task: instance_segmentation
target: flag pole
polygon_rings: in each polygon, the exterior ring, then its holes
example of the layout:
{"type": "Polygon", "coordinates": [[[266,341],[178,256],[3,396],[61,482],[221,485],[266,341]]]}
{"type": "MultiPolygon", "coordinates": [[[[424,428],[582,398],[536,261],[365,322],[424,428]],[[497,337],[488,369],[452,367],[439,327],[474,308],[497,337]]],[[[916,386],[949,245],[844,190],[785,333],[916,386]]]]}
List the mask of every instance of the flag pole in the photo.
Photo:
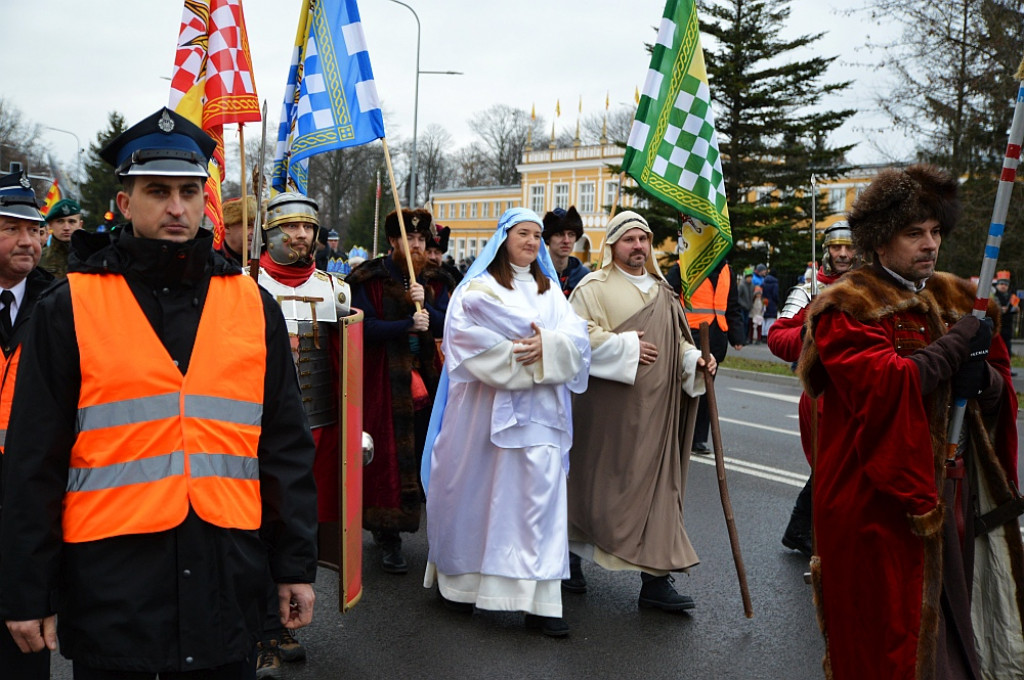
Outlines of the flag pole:
{"type": "Polygon", "coordinates": [[[240,156],[241,207],[242,231],[242,245],[243,251],[242,256],[244,261],[244,254],[248,249],[248,221],[247,198],[246,164],[244,134],[244,123],[239,122],[238,125],[240,156]]]}
{"type": "MultiPolygon", "coordinates": [[[[410,276],[411,283],[415,283],[415,272],[408,243],[408,239],[404,223],[401,205],[388,146],[385,138],[381,137],[386,165],[389,179],[396,208],[396,212],[407,265],[410,276]]],[[[421,311],[422,307],[420,303],[416,301],[415,306],[417,312],[421,311]]]]}
{"type": "Polygon", "coordinates": [[[378,257],[379,219],[381,196],[381,180],[380,171],[378,168],[376,175],[375,207],[374,214],[373,244],[372,253],[373,258],[378,257]]]}
{"type": "MultiPolygon", "coordinates": [[[[972,312],[975,317],[983,319],[987,313],[990,283],[995,272],[1011,196],[1021,155],[1021,146],[1024,141],[1024,60],[1014,76],[1020,81],[1010,130],[1008,143],[999,180],[977,288],[975,304],[972,312]]],[[[967,399],[960,397],[954,397],[953,409],[950,414],[948,434],[946,443],[947,461],[955,458],[965,415],[967,399]]]]}

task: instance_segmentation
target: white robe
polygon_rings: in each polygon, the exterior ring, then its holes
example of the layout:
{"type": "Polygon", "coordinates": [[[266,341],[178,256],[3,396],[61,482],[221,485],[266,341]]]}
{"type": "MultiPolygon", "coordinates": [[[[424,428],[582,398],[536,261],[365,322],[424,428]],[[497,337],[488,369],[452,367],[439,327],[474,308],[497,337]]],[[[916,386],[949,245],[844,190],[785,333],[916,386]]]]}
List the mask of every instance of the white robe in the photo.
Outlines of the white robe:
{"type": "Polygon", "coordinates": [[[516,273],[513,291],[501,286],[487,273],[456,290],[449,306],[442,346],[450,381],[449,394],[440,431],[433,446],[427,503],[428,563],[423,586],[432,587],[436,581],[443,596],[452,601],[473,603],[481,609],[524,611],[542,616],[561,617],[560,580],[568,577],[566,475],[572,438],[571,393],[586,390],[590,353],[586,323],[575,314],[555,284],[541,296],[532,277],[516,273]],[[532,322],[541,328],[542,361],[524,367],[513,355],[513,341],[533,335],[532,322]]]}

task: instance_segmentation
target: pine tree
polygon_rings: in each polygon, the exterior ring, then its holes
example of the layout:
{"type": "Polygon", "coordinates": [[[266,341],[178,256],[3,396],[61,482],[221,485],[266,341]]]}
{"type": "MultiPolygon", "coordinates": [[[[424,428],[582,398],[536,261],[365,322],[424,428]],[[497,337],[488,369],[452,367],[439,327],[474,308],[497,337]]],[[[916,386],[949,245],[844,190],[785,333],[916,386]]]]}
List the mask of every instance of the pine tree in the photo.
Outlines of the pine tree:
{"type": "Polygon", "coordinates": [[[103,215],[110,207],[110,203],[121,189],[120,183],[114,174],[114,169],[99,157],[99,153],[108,143],[127,129],[124,117],[116,112],[111,112],[108,117],[108,127],[97,134],[96,141],[90,144],[82,189],[82,207],[86,215],[86,226],[90,231],[103,222],[103,215]]]}
{"type": "MultiPolygon", "coordinates": [[[[844,170],[844,156],[853,146],[829,146],[828,137],[856,112],[849,109],[831,110],[824,99],[847,88],[851,82],[826,82],[826,72],[836,57],[817,57],[801,60],[791,58],[791,52],[818,42],[824,33],[805,35],[790,40],[779,37],[791,13],[786,0],[698,0],[701,31],[714,40],[703,40],[723,165],[734,245],[730,258],[736,268],[768,259],[774,269],[792,276],[802,272],[810,256],[810,177],[813,172],[820,179],[839,177],[844,170]],[[768,252],[750,247],[754,243],[769,244],[768,252]]],[[[817,217],[827,215],[827,202],[818,196],[817,217]]]]}

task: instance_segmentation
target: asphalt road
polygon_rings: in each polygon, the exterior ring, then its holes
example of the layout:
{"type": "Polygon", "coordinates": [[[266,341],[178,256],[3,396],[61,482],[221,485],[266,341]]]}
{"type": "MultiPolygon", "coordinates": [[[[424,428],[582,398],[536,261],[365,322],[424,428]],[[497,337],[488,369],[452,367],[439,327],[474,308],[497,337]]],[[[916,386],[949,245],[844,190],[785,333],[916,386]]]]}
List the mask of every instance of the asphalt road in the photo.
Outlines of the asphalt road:
{"type": "MultiPolygon", "coordinates": [[[[711,457],[693,457],[685,505],[688,531],[702,563],[676,580],[678,589],[696,599],[697,608],[687,615],[637,609],[639,578],[636,574],[610,573],[585,564],[590,587],[585,595],[564,594],[564,616],[573,629],[568,639],[556,640],[524,628],[521,614],[475,611],[471,616],[446,611],[433,591],[421,587],[427,549],[424,531],[405,540],[410,572],[404,576],[385,575],[378,567],[380,552],[365,535],[364,599],[344,616],[337,611],[337,577],[330,571],[320,570],[317,586],[318,599],[314,625],[298,634],[310,654],[306,662],[286,665],[284,677],[291,680],[466,678],[471,679],[525,678],[774,679],[801,680],[821,677],[823,646],[816,624],[809,587],[802,581],[807,561],[779,544],[794,499],[809,470],[799,447],[796,403],[800,390],[795,379],[724,370],[716,382],[731,497],[753,603],[754,618],[745,619],[711,457]]],[[[70,679],[69,663],[58,657],[53,661],[53,678],[70,679]]],[[[767,358],[764,347],[747,347],[740,356],[767,358]]]]}

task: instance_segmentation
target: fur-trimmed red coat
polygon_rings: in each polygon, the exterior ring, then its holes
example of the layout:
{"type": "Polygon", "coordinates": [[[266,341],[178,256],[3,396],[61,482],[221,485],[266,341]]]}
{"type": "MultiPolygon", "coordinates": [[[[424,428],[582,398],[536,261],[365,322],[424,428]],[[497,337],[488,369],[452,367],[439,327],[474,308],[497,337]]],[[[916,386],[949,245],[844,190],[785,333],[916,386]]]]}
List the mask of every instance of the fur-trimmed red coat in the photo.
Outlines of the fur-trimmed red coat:
{"type": "Polygon", "coordinates": [[[413,532],[418,530],[422,495],[419,479],[420,458],[422,454],[417,441],[415,422],[416,412],[425,408],[427,416],[438,384],[440,365],[434,339],[442,334],[448,299],[446,286],[434,284],[443,280],[437,267],[426,267],[417,279],[425,288],[425,307],[430,315],[429,331],[417,333],[420,349],[414,356],[409,340],[415,308],[392,257],[388,256],[362,262],[345,280],[352,286],[354,306],[364,311],[364,428],[374,439],[374,459],[363,470],[364,529],[413,532]],[[411,375],[414,368],[418,371],[429,394],[426,404],[414,405],[411,387],[411,375]]]}
{"type": "MultiPolygon", "coordinates": [[[[809,308],[804,348],[798,373],[811,396],[824,395],[813,500],[817,554],[812,563],[819,616],[827,646],[825,669],[828,679],[934,678],[942,576],[943,505],[939,501],[945,480],[945,441],[950,390],[948,380],[923,397],[918,365],[907,356],[946,333],[947,326],[972,311],[974,287],[957,277],[938,273],[929,279],[925,291],[916,294],[899,286],[881,271],[867,267],[851,273],[822,293],[809,308]]],[[[984,417],[972,399],[965,419],[972,433],[972,456],[979,472],[970,471],[971,482],[984,483],[997,503],[1009,498],[1008,480],[1017,482],[1016,397],[1010,380],[1008,350],[996,334],[988,361],[1004,378],[1003,393],[997,411],[984,417]]],[[[975,582],[994,573],[990,558],[1005,568],[1002,621],[993,620],[983,604],[981,614],[987,627],[985,643],[1024,639],[1024,565],[1018,521],[1012,521],[1001,530],[976,539],[975,582]]],[[[991,658],[991,650],[978,647],[979,658],[991,658]]],[[[995,673],[994,677],[1020,677],[1014,674],[995,673]]]]}

